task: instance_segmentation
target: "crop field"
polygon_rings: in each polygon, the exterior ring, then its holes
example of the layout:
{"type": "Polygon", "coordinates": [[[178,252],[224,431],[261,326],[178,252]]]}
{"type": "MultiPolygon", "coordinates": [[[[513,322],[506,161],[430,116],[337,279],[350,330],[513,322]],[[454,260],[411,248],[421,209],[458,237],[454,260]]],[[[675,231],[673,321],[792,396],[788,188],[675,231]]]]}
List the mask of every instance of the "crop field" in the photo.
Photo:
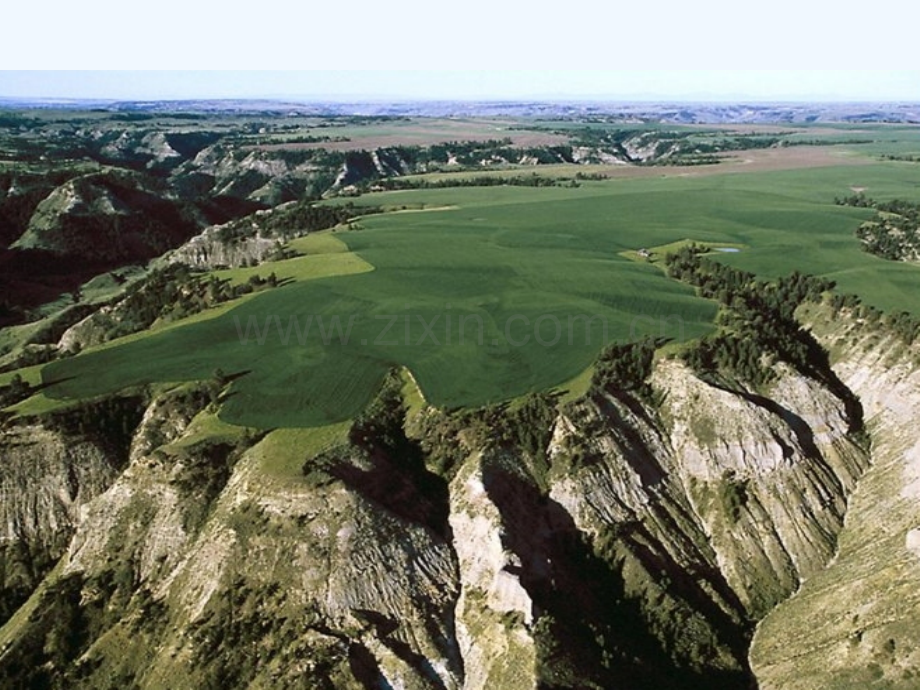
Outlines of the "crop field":
{"type": "Polygon", "coordinates": [[[357,125],[347,124],[304,130],[308,135],[333,137],[339,140],[305,143],[285,142],[283,136],[276,137],[277,143],[270,139],[256,147],[264,150],[281,149],[293,150],[322,148],[330,150],[356,150],[395,146],[423,146],[454,141],[485,141],[509,138],[515,145],[526,146],[551,145],[565,143],[568,137],[547,132],[516,129],[521,124],[513,120],[499,119],[463,119],[411,118],[357,125]]]}
{"type": "MultiPolygon", "coordinates": [[[[350,201],[375,205],[427,207],[426,211],[361,217],[358,229],[299,240],[304,257],[257,268],[262,276],[273,270],[291,280],[278,288],[250,296],[215,315],[111,344],[44,367],[45,395],[63,399],[101,394],[132,384],[209,378],[216,369],[237,375],[220,412],[224,422],[261,428],[322,426],[348,419],[364,408],[387,370],[401,364],[411,371],[429,402],[444,407],[481,405],[564,384],[586,370],[606,342],[650,335],[686,341],[711,329],[716,305],[697,297],[689,287],[666,278],[658,266],[619,254],[689,238],[742,249],[719,259],[768,277],[796,270],[834,277],[842,291],[859,293],[865,301],[885,309],[918,310],[919,267],[885,261],[862,252],[853,230],[872,212],[833,204],[834,197],[848,195],[855,186],[878,198],[916,198],[920,189],[920,166],[907,162],[869,164],[732,175],[660,177],[583,182],[579,188],[488,187],[415,190],[366,195],[350,201]]],[[[246,271],[220,274],[243,281],[246,271]]]]}

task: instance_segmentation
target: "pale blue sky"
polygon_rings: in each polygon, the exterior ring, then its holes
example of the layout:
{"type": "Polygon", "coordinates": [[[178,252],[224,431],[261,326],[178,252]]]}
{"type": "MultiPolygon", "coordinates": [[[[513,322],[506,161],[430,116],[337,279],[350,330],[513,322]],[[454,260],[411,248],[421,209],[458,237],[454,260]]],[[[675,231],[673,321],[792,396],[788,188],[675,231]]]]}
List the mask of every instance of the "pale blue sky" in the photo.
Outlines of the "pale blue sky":
{"type": "Polygon", "coordinates": [[[95,71],[0,71],[0,97],[136,99],[209,98],[456,99],[592,98],[616,100],[871,100],[920,101],[920,71],[815,71],[660,70],[652,71],[255,71],[204,72],[200,71],[95,71]]]}

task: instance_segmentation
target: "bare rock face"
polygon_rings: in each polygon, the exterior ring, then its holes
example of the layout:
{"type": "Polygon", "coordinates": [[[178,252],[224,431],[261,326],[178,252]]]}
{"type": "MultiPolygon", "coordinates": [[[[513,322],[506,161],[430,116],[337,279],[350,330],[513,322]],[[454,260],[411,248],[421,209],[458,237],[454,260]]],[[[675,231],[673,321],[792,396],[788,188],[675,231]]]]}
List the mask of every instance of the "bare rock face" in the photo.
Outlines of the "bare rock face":
{"type": "Polygon", "coordinates": [[[259,234],[258,228],[254,226],[251,236],[240,237],[228,242],[221,237],[221,226],[213,226],[203,231],[169,254],[167,260],[171,263],[182,263],[199,270],[209,270],[222,267],[234,267],[250,265],[262,262],[279,248],[279,238],[264,237],[259,234]]]}
{"type": "Polygon", "coordinates": [[[676,474],[682,477],[689,498],[701,520],[728,581],[752,615],[760,616],[794,591],[801,581],[822,568],[834,554],[836,537],[842,527],[848,498],[869,462],[868,455],[847,436],[851,423],[844,403],[819,384],[788,372],[771,388],[769,399],[755,395],[722,390],[699,381],[680,365],[672,362],[659,367],[653,382],[669,392],[660,414],[668,423],[668,437],[673,448],[676,474]]]}
{"type": "Polygon", "coordinates": [[[9,426],[0,433],[0,589],[4,606],[0,612],[4,621],[21,604],[65,551],[82,509],[111,485],[119,474],[122,462],[96,443],[38,423],[9,426]]]}
{"type": "MultiPolygon", "coordinates": [[[[129,466],[106,491],[81,510],[81,517],[56,582],[82,581],[83,599],[118,611],[106,631],[81,652],[86,663],[98,669],[98,678],[128,673],[145,687],[194,686],[206,678],[229,677],[238,684],[320,687],[364,687],[368,684],[418,689],[463,687],[463,665],[454,630],[454,610],[459,591],[456,560],[451,546],[428,527],[397,516],[341,481],[313,484],[298,475],[275,479],[262,469],[269,446],[279,449],[272,437],[251,447],[246,435],[196,442],[195,407],[181,406],[173,396],[156,400],[147,410],[132,443],[129,466]],[[133,634],[140,616],[145,622],[145,635],[133,634]]],[[[50,606],[48,593],[35,606],[50,606]]]]}
{"type": "Polygon", "coordinates": [[[61,352],[78,352],[85,348],[105,342],[107,333],[119,323],[117,311],[113,306],[103,306],[67,329],[62,335],[56,347],[61,352]]]}
{"type": "Polygon", "coordinates": [[[36,424],[5,429],[0,450],[0,490],[2,494],[0,505],[1,524],[0,539],[7,542],[19,539],[40,539],[71,528],[81,507],[101,493],[118,473],[118,468],[99,446],[87,440],[70,438],[65,434],[36,424]]]}
{"type": "Polygon", "coordinates": [[[757,620],[795,591],[801,582],[820,571],[834,555],[837,534],[842,530],[848,498],[869,461],[865,452],[849,437],[850,417],[844,403],[820,384],[787,371],[772,388],[769,399],[740,391],[722,389],[697,379],[682,363],[666,360],[658,363],[650,381],[662,400],[657,407],[646,406],[628,395],[607,395],[582,403],[558,419],[550,449],[550,496],[570,514],[578,528],[621,563],[622,588],[627,598],[640,603],[640,615],[634,627],[655,630],[663,648],[690,678],[701,662],[709,669],[719,669],[736,683],[751,682],[745,639],[750,635],[746,621],[757,620]]]}
{"type": "MultiPolygon", "coordinates": [[[[486,488],[484,474],[497,467],[513,473],[518,468],[514,458],[486,457],[479,455],[468,462],[452,481],[450,524],[458,560],[462,592],[457,604],[457,638],[466,671],[464,690],[498,688],[536,688],[536,654],[533,637],[529,627],[533,622],[533,602],[518,574],[522,567],[521,556],[511,549],[501,511],[486,488]]],[[[526,475],[520,474],[522,481],[528,482],[526,475]]]]}
{"type": "Polygon", "coordinates": [[[916,528],[908,531],[905,541],[905,547],[920,556],[920,528],[916,528]]]}
{"type": "Polygon", "coordinates": [[[917,559],[917,526],[920,522],[920,438],[916,423],[920,410],[920,369],[916,364],[916,350],[909,350],[900,341],[846,318],[830,319],[828,314],[819,314],[812,331],[835,356],[832,364],[840,379],[861,398],[872,443],[872,462],[849,501],[845,525],[838,538],[838,548],[832,563],[805,582],[797,593],[766,616],[754,640],[750,658],[763,689],[793,690],[818,687],[863,688],[880,682],[889,688],[916,688],[920,658],[920,629],[916,624],[916,613],[920,608],[920,570],[917,559]]]}

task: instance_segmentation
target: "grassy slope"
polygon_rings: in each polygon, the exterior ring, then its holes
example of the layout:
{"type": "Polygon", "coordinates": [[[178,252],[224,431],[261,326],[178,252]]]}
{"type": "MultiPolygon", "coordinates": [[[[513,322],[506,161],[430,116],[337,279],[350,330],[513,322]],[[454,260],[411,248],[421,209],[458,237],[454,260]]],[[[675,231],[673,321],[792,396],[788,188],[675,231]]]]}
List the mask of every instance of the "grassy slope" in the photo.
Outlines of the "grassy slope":
{"type": "MultiPolygon", "coordinates": [[[[842,287],[883,308],[912,309],[920,275],[915,267],[885,262],[863,253],[853,235],[866,210],[834,206],[832,200],[858,185],[878,197],[913,196],[920,181],[920,165],[888,164],[739,175],[591,182],[577,189],[483,188],[396,192],[362,197],[357,202],[454,207],[425,213],[370,216],[361,220],[363,230],[336,235],[375,271],[354,275],[320,278],[311,268],[284,287],[254,296],[218,317],[48,366],[45,380],[70,379],[50,388],[47,394],[66,397],[102,393],[134,382],[208,377],[216,366],[227,372],[250,372],[237,380],[221,415],[228,421],[258,427],[323,425],[349,418],[367,402],[387,368],[402,363],[412,371],[429,401],[441,406],[476,405],[562,384],[584,371],[601,347],[599,328],[587,344],[580,324],[568,345],[567,318],[587,313],[608,319],[608,339],[626,339],[646,332],[658,334],[662,317],[680,316],[666,324],[665,335],[689,338],[706,331],[715,307],[663,276],[657,268],[620,257],[618,252],[690,238],[746,248],[720,259],[767,276],[796,270],[833,276],[842,287]],[[323,345],[316,319],[321,316],[326,329],[337,315],[343,326],[356,317],[347,343],[338,337],[323,345]],[[244,331],[249,320],[272,329],[264,344],[240,344],[237,322],[244,331]],[[302,326],[312,314],[311,334],[300,344],[292,331],[287,346],[281,341],[293,315],[302,326]],[[483,319],[483,344],[478,345],[478,328],[468,319],[465,343],[457,342],[460,316],[483,319]],[[560,320],[563,335],[556,346],[541,346],[535,338],[553,339],[553,316],[560,320]],[[423,342],[423,322],[436,325],[423,342]],[[452,329],[451,342],[445,344],[448,315],[452,329]],[[388,332],[383,332],[392,315],[398,317],[388,332]],[[543,315],[543,332],[533,325],[543,315]]],[[[353,254],[306,257],[316,263],[353,254]]]]}

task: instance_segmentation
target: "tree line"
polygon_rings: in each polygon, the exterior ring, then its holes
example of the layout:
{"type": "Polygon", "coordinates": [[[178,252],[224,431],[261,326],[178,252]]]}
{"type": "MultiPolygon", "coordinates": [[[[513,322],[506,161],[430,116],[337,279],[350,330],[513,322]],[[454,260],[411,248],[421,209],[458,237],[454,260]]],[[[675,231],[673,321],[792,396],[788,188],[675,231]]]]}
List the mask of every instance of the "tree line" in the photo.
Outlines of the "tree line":
{"type": "Polygon", "coordinates": [[[802,373],[822,379],[828,368],[826,353],[808,332],[801,328],[794,315],[796,308],[806,301],[818,302],[835,285],[833,281],[796,272],[774,281],[759,280],[752,274],[706,258],[707,248],[691,244],[666,256],[665,260],[669,276],[695,286],[701,296],[717,300],[723,307],[719,318],[720,332],[702,338],[695,346],[684,351],[683,358],[702,377],[711,379],[728,376],[758,388],[775,379],[774,362],[784,361],[802,373]]]}

